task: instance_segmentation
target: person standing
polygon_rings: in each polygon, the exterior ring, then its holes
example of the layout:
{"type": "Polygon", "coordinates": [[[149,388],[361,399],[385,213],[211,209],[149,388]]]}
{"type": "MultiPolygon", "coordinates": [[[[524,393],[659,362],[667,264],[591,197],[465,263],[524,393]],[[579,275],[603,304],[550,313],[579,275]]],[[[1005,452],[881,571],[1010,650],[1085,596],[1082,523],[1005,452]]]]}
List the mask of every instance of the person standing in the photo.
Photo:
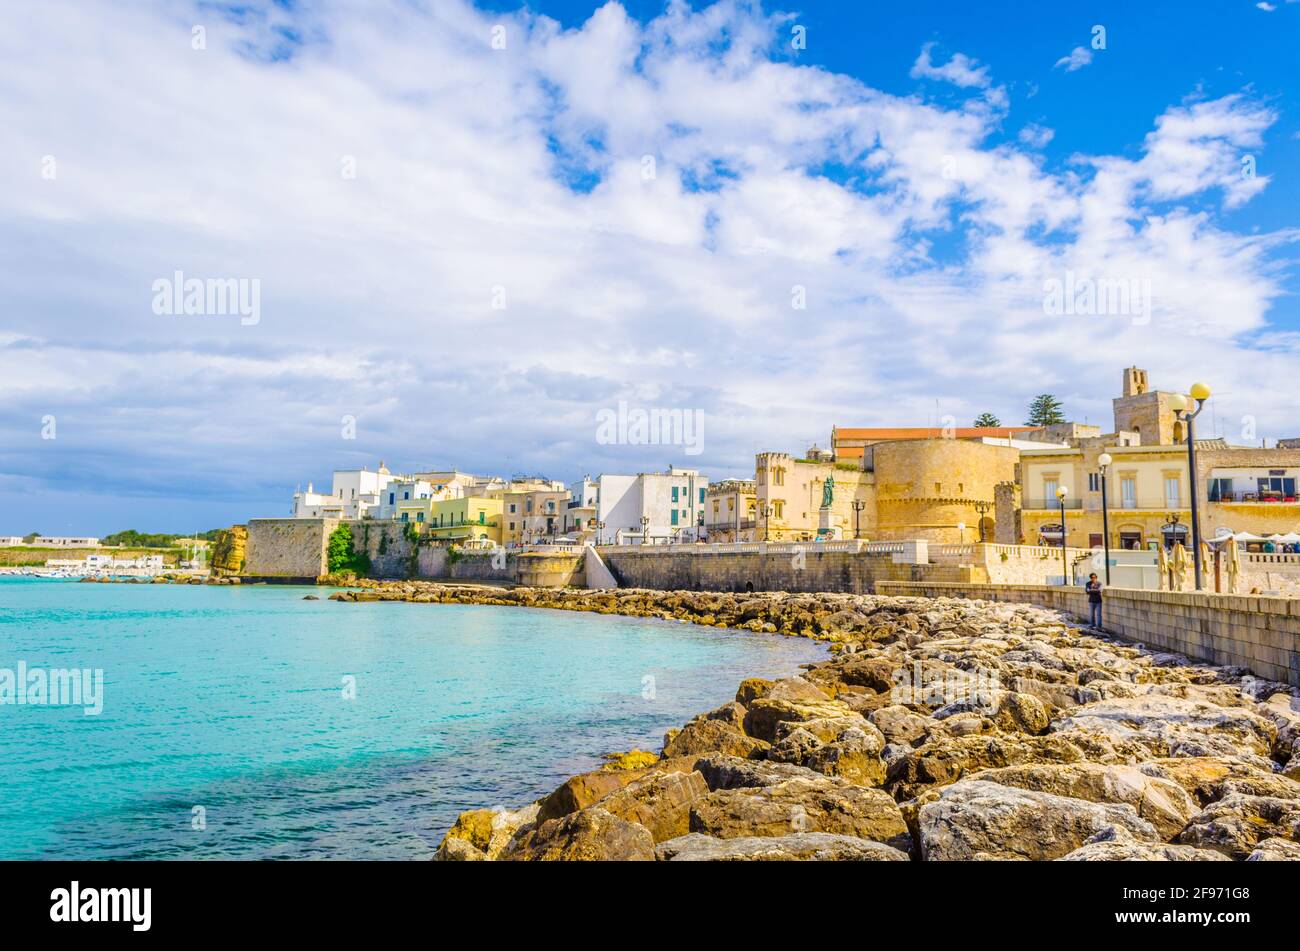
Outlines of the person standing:
{"type": "Polygon", "coordinates": [[[1102,593],[1103,585],[1099,582],[1097,573],[1091,573],[1085,587],[1088,598],[1090,613],[1090,627],[1096,630],[1102,630],[1102,593]]]}

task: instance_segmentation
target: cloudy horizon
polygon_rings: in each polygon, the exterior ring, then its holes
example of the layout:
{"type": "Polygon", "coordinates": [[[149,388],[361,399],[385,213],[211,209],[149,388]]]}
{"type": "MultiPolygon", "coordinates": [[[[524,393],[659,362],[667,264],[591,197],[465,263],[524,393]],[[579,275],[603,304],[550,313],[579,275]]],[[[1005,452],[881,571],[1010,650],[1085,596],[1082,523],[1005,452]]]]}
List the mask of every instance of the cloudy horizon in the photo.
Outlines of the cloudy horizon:
{"type": "Polygon", "coordinates": [[[1124,366],[1143,366],[1161,390],[1205,379],[1216,394],[1198,429],[1242,444],[1300,435],[1292,384],[1300,367],[1295,281],[1300,125],[1282,83],[1300,4],[1210,6],[1156,36],[1148,19],[1106,2],[1086,18],[1045,11],[1038,23],[972,23],[955,3],[924,4],[936,17],[881,22],[746,2],[504,5],[316,2],[227,4],[149,1],[130,6],[51,0],[13,12],[0,27],[5,318],[0,325],[0,534],[199,530],[287,512],[295,487],[328,484],[330,470],[386,463],[394,471],[442,468],[563,478],[691,465],[716,478],[752,475],[755,451],[801,452],[839,426],[969,425],[983,411],[1020,425],[1035,394],[1055,393],[1071,419],[1108,427],[1124,366]],[[598,415],[622,405],[702,414],[701,452],[598,439],[598,415]],[[1126,304],[1051,310],[1047,286],[1131,286],[1126,304]],[[190,314],[177,277],[234,294],[206,296],[190,314]],[[1231,28],[1245,39],[1215,53],[1187,49],[1231,28]]]}

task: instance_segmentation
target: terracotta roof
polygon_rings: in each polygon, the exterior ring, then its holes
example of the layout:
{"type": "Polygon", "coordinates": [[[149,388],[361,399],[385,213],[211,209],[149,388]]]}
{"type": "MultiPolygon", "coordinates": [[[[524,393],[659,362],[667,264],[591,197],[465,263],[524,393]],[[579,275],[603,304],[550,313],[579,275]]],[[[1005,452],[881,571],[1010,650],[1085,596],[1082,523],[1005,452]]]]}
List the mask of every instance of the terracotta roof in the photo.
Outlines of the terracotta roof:
{"type": "Polygon", "coordinates": [[[974,427],[958,428],[946,432],[940,428],[917,427],[907,428],[836,428],[832,432],[837,447],[842,439],[879,441],[911,439],[942,438],[950,433],[956,438],[1009,438],[1027,432],[1034,431],[1040,428],[1032,426],[1019,426],[1015,427],[974,427]]]}

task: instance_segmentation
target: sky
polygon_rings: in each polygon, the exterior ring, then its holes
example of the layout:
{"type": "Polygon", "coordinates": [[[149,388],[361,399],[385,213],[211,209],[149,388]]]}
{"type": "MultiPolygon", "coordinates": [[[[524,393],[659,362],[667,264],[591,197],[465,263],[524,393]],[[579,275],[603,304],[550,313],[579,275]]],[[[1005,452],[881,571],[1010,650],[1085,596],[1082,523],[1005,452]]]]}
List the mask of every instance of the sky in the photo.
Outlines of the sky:
{"type": "Polygon", "coordinates": [[[1295,86],[1300,2],[763,4],[368,2],[45,1],[7,10],[0,32],[0,534],[200,530],[288,512],[294,489],[361,465],[574,477],[692,465],[714,478],[752,476],[754,452],[826,445],[832,426],[968,425],[982,411],[1018,425],[1036,393],[1055,393],[1070,419],[1108,426],[1124,366],[1141,365],[1163,390],[1203,381],[1215,392],[1197,430],[1246,444],[1298,435],[1300,112],[1295,86]],[[684,412],[701,423],[689,447],[604,438],[598,418],[619,408],[684,412]]]}

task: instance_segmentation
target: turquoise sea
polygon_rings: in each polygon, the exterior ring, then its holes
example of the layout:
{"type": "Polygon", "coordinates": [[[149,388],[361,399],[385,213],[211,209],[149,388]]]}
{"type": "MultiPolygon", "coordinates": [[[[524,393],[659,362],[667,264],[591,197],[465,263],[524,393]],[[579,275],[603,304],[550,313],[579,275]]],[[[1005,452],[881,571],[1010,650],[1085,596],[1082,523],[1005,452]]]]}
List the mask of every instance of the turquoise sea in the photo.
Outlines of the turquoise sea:
{"type": "Polygon", "coordinates": [[[599,766],[601,753],[637,747],[657,750],[665,730],[728,700],[745,676],[786,676],[825,654],[815,642],[645,619],[485,606],[329,602],[324,589],[272,586],[227,587],[101,584],[0,577],[0,669],[102,668],[104,679],[103,712],[89,717],[79,707],[0,705],[0,859],[305,858],[428,858],[459,811],[484,806],[518,807],[546,793],[570,774],[599,766]],[[355,678],[355,698],[346,698],[346,678],[355,678]]]}

